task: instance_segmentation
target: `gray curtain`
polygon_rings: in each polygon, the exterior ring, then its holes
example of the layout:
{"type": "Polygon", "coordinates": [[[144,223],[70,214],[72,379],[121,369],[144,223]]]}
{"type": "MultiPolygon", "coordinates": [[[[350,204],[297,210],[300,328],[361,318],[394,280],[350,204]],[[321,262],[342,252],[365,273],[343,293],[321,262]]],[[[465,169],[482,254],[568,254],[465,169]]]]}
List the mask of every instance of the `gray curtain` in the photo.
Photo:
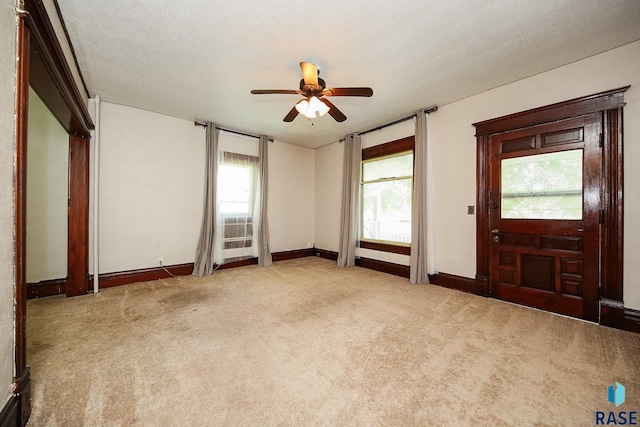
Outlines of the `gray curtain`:
{"type": "Polygon", "coordinates": [[[219,130],[214,123],[207,123],[206,132],[205,176],[203,216],[200,233],[196,251],[193,275],[200,276],[210,275],[214,270],[215,266],[214,259],[214,239],[216,228],[216,200],[218,157],[218,144],[219,130]]]}
{"type": "Polygon", "coordinates": [[[416,118],[413,191],[412,200],[410,270],[410,282],[413,284],[429,284],[428,271],[428,236],[427,229],[428,225],[427,216],[427,163],[428,159],[427,144],[427,116],[424,110],[417,110],[416,118]]]}
{"type": "Polygon", "coordinates": [[[258,231],[257,229],[258,238],[257,242],[258,246],[258,264],[261,266],[268,266],[272,265],[272,259],[269,242],[268,213],[268,146],[269,142],[267,136],[261,135],[259,141],[259,182],[258,186],[259,196],[259,208],[258,231]]]}
{"type": "Polygon", "coordinates": [[[362,151],[361,150],[361,136],[354,134],[345,136],[344,145],[343,180],[341,223],[339,250],[337,262],[338,266],[343,267],[351,267],[355,265],[355,250],[358,233],[360,179],[362,151]]]}

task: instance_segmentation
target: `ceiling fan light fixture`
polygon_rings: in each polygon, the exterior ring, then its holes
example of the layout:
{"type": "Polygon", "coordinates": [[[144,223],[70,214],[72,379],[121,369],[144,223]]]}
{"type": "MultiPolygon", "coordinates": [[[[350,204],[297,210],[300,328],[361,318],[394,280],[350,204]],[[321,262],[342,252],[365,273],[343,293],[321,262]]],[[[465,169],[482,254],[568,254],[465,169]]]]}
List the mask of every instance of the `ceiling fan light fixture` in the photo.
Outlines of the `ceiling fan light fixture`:
{"type": "Polygon", "coordinates": [[[306,116],[308,108],[309,108],[309,102],[305,99],[304,99],[300,101],[295,105],[296,110],[301,114],[306,116]]]}
{"type": "Polygon", "coordinates": [[[318,98],[314,96],[313,98],[312,96],[310,103],[310,108],[313,107],[318,116],[319,117],[324,115],[327,114],[330,108],[323,102],[318,98]]]}
{"type": "Polygon", "coordinates": [[[284,118],[283,121],[288,123],[291,122],[300,114],[310,119],[321,117],[328,113],[332,118],[338,122],[344,122],[347,118],[327,97],[340,96],[371,97],[374,91],[368,87],[339,87],[327,88],[325,81],[318,76],[319,72],[317,65],[306,62],[301,62],[300,66],[303,78],[300,82],[300,88],[295,90],[271,89],[251,90],[251,94],[289,94],[302,95],[304,98],[298,101],[291,109],[284,118]],[[319,99],[324,96],[325,98],[319,99]]]}
{"type": "Polygon", "coordinates": [[[310,97],[310,98],[302,100],[295,105],[296,110],[301,114],[311,119],[323,116],[328,112],[330,108],[318,98],[315,96],[310,97]]]}

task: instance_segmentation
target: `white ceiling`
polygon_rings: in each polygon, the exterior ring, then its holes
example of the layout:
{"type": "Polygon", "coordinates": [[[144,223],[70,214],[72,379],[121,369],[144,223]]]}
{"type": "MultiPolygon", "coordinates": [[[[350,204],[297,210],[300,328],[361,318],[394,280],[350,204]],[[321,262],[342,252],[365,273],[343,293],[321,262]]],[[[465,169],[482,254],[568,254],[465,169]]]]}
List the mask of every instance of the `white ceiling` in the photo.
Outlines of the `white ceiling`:
{"type": "Polygon", "coordinates": [[[338,140],[346,134],[363,131],[409,115],[419,108],[444,104],[611,49],[640,39],[640,0],[331,0],[312,2],[288,0],[134,0],[57,0],[90,95],[100,94],[102,100],[132,106],[190,120],[212,121],[225,128],[274,137],[278,140],[314,148],[338,140]],[[315,62],[329,87],[370,86],[375,91],[372,98],[334,97],[330,99],[349,119],[339,124],[328,115],[311,121],[299,115],[291,124],[281,121],[300,97],[295,95],[251,95],[250,89],[297,89],[300,78],[299,61],[315,62]]]}

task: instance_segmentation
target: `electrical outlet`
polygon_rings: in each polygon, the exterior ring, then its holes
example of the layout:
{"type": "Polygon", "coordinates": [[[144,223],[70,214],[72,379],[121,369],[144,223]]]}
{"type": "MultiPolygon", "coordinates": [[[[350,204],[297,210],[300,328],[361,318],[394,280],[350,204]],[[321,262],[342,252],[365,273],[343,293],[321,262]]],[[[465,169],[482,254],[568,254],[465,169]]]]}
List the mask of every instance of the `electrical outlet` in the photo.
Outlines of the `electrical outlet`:
{"type": "Polygon", "coordinates": [[[162,267],[163,265],[163,259],[164,258],[160,257],[158,258],[157,259],[158,265],[162,267]]]}

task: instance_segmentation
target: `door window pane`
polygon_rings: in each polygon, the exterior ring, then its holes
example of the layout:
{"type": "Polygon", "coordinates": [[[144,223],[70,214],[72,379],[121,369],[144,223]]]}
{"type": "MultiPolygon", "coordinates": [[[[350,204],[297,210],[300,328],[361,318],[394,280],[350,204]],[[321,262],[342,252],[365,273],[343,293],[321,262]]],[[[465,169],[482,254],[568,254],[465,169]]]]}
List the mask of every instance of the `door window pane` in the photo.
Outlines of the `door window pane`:
{"type": "Polygon", "coordinates": [[[561,219],[578,220],[582,219],[583,183],[582,175],[583,167],[583,151],[581,149],[506,159],[501,160],[501,217],[507,219],[561,219]]]}

